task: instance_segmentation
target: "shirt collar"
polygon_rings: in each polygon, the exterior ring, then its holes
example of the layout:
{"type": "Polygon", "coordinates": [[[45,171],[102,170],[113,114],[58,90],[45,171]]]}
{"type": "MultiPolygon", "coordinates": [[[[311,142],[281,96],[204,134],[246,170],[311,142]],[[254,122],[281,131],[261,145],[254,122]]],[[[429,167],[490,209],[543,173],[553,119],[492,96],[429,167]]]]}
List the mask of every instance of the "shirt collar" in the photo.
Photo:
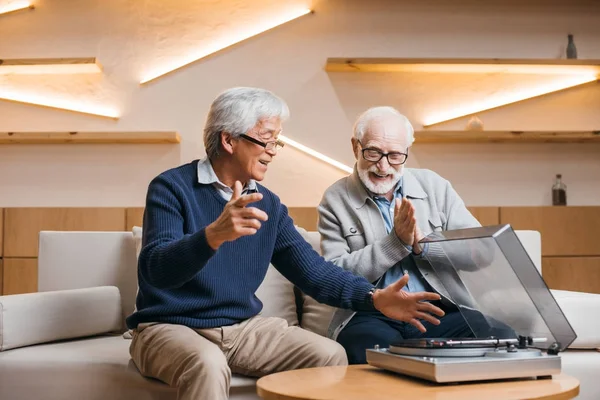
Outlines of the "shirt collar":
{"type": "MultiPolygon", "coordinates": [[[[403,176],[401,176],[395,187],[394,192],[394,196],[392,200],[393,201],[394,199],[398,197],[402,198],[402,190],[403,176]]],[[[367,190],[371,195],[374,200],[381,200],[385,199],[387,202],[387,199],[382,195],[377,194],[373,194],[367,190]]]]}
{"type": "MultiPolygon", "coordinates": [[[[224,189],[229,187],[220,181],[215,172],[212,166],[208,157],[206,157],[198,161],[197,171],[198,175],[198,182],[202,184],[212,184],[220,187],[224,189]]],[[[244,188],[244,192],[245,191],[251,192],[256,191],[256,181],[251,179],[250,179],[247,184],[244,188]]]]}

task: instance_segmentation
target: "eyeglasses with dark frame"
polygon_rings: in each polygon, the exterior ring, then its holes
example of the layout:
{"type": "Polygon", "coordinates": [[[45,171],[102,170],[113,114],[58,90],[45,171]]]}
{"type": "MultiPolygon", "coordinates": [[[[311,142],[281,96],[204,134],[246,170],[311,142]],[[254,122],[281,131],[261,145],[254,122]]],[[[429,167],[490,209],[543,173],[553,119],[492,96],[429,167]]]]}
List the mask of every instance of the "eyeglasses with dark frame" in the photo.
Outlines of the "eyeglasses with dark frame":
{"type": "Polygon", "coordinates": [[[363,147],[361,151],[363,157],[366,161],[373,162],[379,162],[385,156],[390,165],[400,165],[404,164],[407,160],[408,156],[408,149],[406,153],[396,152],[382,153],[379,149],[371,148],[364,148],[362,144],[359,140],[357,140],[361,147],[363,147]]]}
{"type": "Polygon", "coordinates": [[[250,136],[245,134],[241,134],[240,137],[250,142],[260,146],[264,148],[264,149],[268,151],[273,150],[277,151],[284,147],[284,143],[282,141],[278,140],[273,141],[265,142],[260,141],[250,136]]]}

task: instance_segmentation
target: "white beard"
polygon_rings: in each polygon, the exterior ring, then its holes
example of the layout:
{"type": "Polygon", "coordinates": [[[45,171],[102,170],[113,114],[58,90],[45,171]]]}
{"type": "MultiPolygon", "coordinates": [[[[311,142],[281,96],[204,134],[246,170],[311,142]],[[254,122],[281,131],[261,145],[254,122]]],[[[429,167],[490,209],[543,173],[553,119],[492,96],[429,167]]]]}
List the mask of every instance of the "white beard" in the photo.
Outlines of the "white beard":
{"type": "Polygon", "coordinates": [[[384,195],[393,190],[402,176],[402,171],[398,171],[390,166],[387,171],[382,171],[378,169],[376,165],[374,165],[367,169],[357,169],[359,177],[362,182],[368,190],[375,194],[384,195]],[[369,176],[369,172],[373,172],[380,175],[391,174],[393,179],[387,182],[375,183],[370,180],[369,176]]]}

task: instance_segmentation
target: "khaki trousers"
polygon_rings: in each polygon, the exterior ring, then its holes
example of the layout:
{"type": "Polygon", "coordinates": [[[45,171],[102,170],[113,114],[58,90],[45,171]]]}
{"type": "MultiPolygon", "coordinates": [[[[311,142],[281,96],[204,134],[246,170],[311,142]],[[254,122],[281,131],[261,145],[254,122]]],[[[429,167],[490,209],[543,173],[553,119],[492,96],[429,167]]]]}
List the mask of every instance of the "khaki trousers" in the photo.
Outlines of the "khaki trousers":
{"type": "Polygon", "coordinates": [[[177,389],[177,399],[182,400],[228,400],[231,373],[257,377],[280,371],[312,367],[335,365],[347,365],[347,358],[344,348],[336,342],[298,327],[290,326],[284,319],[256,316],[238,324],[210,329],[192,329],[182,325],[164,324],[141,324],[134,330],[130,351],[133,361],[144,376],[158,379],[177,389]]]}

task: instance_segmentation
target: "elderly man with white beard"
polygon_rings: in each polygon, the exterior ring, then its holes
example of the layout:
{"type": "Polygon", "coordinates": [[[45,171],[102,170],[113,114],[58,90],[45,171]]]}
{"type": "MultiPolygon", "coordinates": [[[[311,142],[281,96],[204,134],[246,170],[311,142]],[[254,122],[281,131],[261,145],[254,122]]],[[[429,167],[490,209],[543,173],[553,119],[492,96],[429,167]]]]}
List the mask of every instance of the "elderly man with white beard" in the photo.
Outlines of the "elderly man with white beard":
{"type": "Polygon", "coordinates": [[[489,326],[489,320],[476,310],[468,317],[471,328],[451,300],[445,295],[442,283],[431,269],[426,272],[421,267],[425,262],[424,254],[428,249],[419,247],[418,241],[433,231],[449,230],[481,226],[467,209],[464,203],[448,181],[431,170],[404,168],[414,137],[414,130],[408,119],[392,107],[375,107],[364,112],[356,121],[351,142],[356,161],[353,173],[333,184],[325,193],[319,206],[319,231],[322,238],[321,245],[324,257],[338,266],[364,277],[376,286],[375,297],[378,291],[391,285],[397,286],[407,298],[413,298],[425,292],[439,292],[442,300],[434,303],[446,313],[439,320],[430,314],[423,313],[393,320],[377,312],[355,312],[337,309],[329,328],[329,336],[337,341],[345,348],[350,365],[366,363],[366,349],[376,346],[388,347],[391,342],[400,339],[474,337],[473,331],[489,333],[485,336],[514,336],[512,331],[489,326]]]}

